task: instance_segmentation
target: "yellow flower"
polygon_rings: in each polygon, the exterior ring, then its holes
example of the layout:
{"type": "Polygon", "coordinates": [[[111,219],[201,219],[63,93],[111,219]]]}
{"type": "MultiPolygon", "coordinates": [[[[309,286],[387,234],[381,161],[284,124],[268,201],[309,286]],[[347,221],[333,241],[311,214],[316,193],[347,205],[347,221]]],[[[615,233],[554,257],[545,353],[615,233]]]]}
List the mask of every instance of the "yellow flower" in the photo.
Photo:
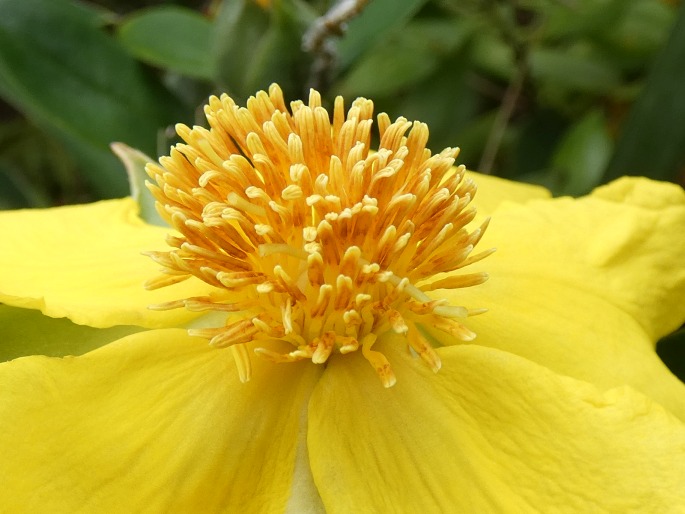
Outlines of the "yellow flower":
{"type": "Polygon", "coordinates": [[[212,98],[206,112],[212,130],[178,127],[184,142],[149,169],[160,212],[177,231],[143,223],[132,198],[49,210],[1,213],[0,302],[95,327],[134,325],[147,328],[77,358],[24,357],[0,365],[0,511],[21,512],[674,512],[685,508],[685,386],[669,373],[653,351],[655,341],[685,321],[685,194],[676,186],[639,179],[621,179],[581,199],[550,199],[544,190],[452,169],[453,149],[430,156],[425,125],[379,116],[380,150],[370,153],[372,104],[360,98],[346,114],[339,99],[330,120],[316,93],[287,109],[277,87],[249,99],[247,109],[239,109],[228,97],[212,98]]]}

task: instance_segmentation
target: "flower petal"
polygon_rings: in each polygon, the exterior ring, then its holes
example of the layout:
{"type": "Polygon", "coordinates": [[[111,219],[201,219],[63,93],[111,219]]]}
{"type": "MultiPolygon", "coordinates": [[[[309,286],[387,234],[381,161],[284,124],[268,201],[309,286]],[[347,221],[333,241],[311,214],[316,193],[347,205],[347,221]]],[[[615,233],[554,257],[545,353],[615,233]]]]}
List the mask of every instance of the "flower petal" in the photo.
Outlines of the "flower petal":
{"type": "Polygon", "coordinates": [[[187,336],[182,329],[143,331],[78,358],[27,357],[0,365],[0,477],[3,507],[10,512],[259,512],[284,509],[290,493],[301,413],[319,372],[312,364],[275,365],[255,359],[253,380],[246,384],[239,383],[230,350],[211,349],[201,340],[187,336]]]}
{"type": "Polygon", "coordinates": [[[472,345],[447,347],[439,350],[444,366],[436,376],[420,361],[387,346],[385,351],[399,380],[394,387],[384,390],[363,358],[350,363],[349,356],[331,361],[310,402],[309,447],[314,478],[328,512],[569,512],[670,512],[675,505],[685,506],[685,426],[656,403],[626,387],[602,393],[589,384],[558,375],[541,366],[506,352],[472,345]]]}
{"type": "Polygon", "coordinates": [[[532,201],[525,205],[506,204],[498,210],[480,245],[484,248],[497,246],[497,252],[474,266],[472,271],[488,271],[491,280],[480,286],[460,291],[436,291],[456,304],[488,308],[488,313],[467,319],[466,325],[477,334],[476,344],[494,347],[525,357],[560,373],[593,383],[604,389],[626,384],[657,400],[685,421],[685,386],[667,370],[654,351],[655,340],[677,328],[685,319],[685,229],[685,194],[678,186],[631,178],[612,183],[581,199],[561,198],[545,201],[532,201]]]}
{"type": "Polygon", "coordinates": [[[140,252],[166,248],[165,237],[171,230],[145,224],[137,216],[137,204],[129,198],[84,205],[36,210],[7,211],[0,213],[0,229],[3,235],[3,250],[0,254],[0,301],[9,305],[40,310],[50,317],[67,317],[76,323],[98,327],[118,325],[138,325],[148,327],[178,326],[198,316],[181,309],[161,312],[149,311],[147,305],[203,294],[209,287],[195,279],[158,291],[145,291],[142,286],[145,281],[158,275],[158,265],[140,252]]]}
{"type": "Polygon", "coordinates": [[[466,173],[466,177],[474,180],[478,187],[474,203],[477,208],[479,217],[486,217],[491,215],[502,203],[507,202],[524,203],[530,200],[541,199],[546,199],[551,197],[551,193],[546,189],[540,186],[526,183],[516,182],[485,174],[470,171],[466,173]]]}

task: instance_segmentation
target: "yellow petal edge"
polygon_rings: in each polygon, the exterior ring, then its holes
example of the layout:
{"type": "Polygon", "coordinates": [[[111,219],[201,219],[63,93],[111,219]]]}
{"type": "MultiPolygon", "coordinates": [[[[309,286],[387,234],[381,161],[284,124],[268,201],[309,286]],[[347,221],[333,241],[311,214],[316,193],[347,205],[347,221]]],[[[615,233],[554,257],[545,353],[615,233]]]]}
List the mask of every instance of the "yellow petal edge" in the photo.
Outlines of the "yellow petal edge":
{"type": "Polygon", "coordinates": [[[197,281],[180,285],[163,294],[143,290],[143,283],[157,272],[157,266],[140,253],[145,250],[164,247],[164,239],[168,229],[147,225],[138,218],[138,206],[130,197],[91,204],[44,209],[0,212],[0,228],[3,234],[3,250],[0,254],[0,301],[8,305],[39,310],[50,317],[67,317],[76,323],[101,328],[116,325],[137,325],[147,327],[179,326],[197,316],[184,312],[168,313],[151,312],[147,307],[153,303],[169,299],[170,295],[186,296],[206,291],[206,286],[197,281]]]}

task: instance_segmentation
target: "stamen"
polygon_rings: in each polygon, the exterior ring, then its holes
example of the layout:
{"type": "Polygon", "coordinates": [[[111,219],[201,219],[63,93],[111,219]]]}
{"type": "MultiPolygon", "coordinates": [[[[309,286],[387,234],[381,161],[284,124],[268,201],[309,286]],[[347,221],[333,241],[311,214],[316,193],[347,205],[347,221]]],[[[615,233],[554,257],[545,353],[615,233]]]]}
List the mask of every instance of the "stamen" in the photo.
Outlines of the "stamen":
{"type": "Polygon", "coordinates": [[[316,317],[321,316],[325,312],[328,307],[331,298],[333,294],[333,286],[329,284],[324,284],[320,286],[318,296],[313,308],[311,311],[311,316],[316,317]]]}
{"type": "Polygon", "coordinates": [[[324,277],[325,269],[322,255],[318,252],[313,252],[308,255],[307,260],[307,269],[308,279],[311,285],[316,286],[323,284],[325,279],[324,277]]]}
{"type": "Polygon", "coordinates": [[[427,363],[434,373],[437,373],[440,369],[442,365],[440,357],[435,351],[420,334],[418,331],[412,331],[407,338],[412,349],[427,363]]]}
{"type": "Polygon", "coordinates": [[[401,314],[396,310],[390,308],[387,312],[388,320],[394,332],[403,335],[408,333],[409,328],[401,314]]]}
{"type": "Polygon", "coordinates": [[[363,355],[374,368],[385,388],[391,387],[396,383],[396,379],[389,362],[385,356],[379,352],[371,350],[371,348],[377,339],[376,334],[370,333],[365,336],[361,342],[363,355]]]}
{"type": "Polygon", "coordinates": [[[334,304],[334,308],[337,310],[341,310],[349,304],[353,294],[354,290],[352,279],[349,276],[341,275],[337,275],[336,284],[336,296],[334,304]]]}
{"type": "Polygon", "coordinates": [[[293,297],[300,301],[306,302],[306,298],[293,279],[284,269],[280,264],[273,267],[273,274],[275,277],[278,284],[293,297]]]}
{"type": "Polygon", "coordinates": [[[434,316],[431,325],[434,327],[463,341],[472,341],[477,335],[461,324],[452,320],[434,316]]]}
{"type": "Polygon", "coordinates": [[[421,334],[422,326],[439,330],[447,338],[470,342],[476,335],[461,323],[486,310],[455,305],[430,293],[446,289],[463,291],[464,302],[468,302],[467,289],[487,281],[486,272],[454,273],[488,256],[492,249],[472,254],[487,227],[488,219],[475,229],[470,226],[476,214],[472,204],[477,188],[462,166],[452,167],[460,149],[448,148],[433,156],[429,150],[427,125],[399,118],[393,122],[385,113],[378,114],[379,149],[370,151],[373,105],[368,99],[356,99],[346,113],[342,98],[335,99],[332,120],[322,105],[321,95],[312,90],[307,103],[295,100],[288,109],[280,89],[275,85],[247,100],[247,108],[238,107],[229,96],[211,97],[205,111],[210,128],[176,126],[183,141],[147,169],[159,214],[177,231],[166,239],[170,249],[146,253],[161,267],[161,275],[145,282],[148,289],[170,286],[189,279],[202,281],[215,290],[204,295],[156,304],[150,308],[161,310],[180,308],[227,318],[222,327],[189,329],[189,334],[207,339],[213,347],[229,347],[241,381],[249,380],[251,372],[248,344],[258,356],[280,363],[308,360],[321,365],[359,349],[387,388],[397,381],[386,357],[373,346],[380,340],[402,341],[436,373],[441,367],[440,356],[421,334]],[[291,346],[282,354],[261,345],[274,340],[291,346]]]}
{"type": "Polygon", "coordinates": [[[227,201],[231,206],[236,208],[240,210],[262,218],[266,216],[266,210],[263,208],[255,205],[242,198],[235,192],[230,192],[227,196],[227,201]]]}
{"type": "Polygon", "coordinates": [[[156,304],[152,304],[148,306],[148,309],[158,311],[169,310],[184,307],[186,306],[186,300],[180,299],[182,300],[177,300],[156,304]]]}
{"type": "Polygon", "coordinates": [[[314,344],[316,348],[312,356],[312,361],[316,364],[322,364],[327,361],[333,350],[336,337],[335,332],[328,331],[319,339],[315,339],[314,344]]]}
{"type": "Polygon", "coordinates": [[[483,272],[479,273],[460,275],[454,275],[428,284],[421,287],[425,291],[430,291],[438,289],[454,289],[474,286],[479,285],[488,280],[489,276],[487,273],[483,272]]]}
{"type": "Polygon", "coordinates": [[[339,347],[339,351],[342,355],[358,350],[359,346],[359,342],[355,338],[351,337],[341,337],[339,339],[341,343],[339,347]]]}
{"type": "Polygon", "coordinates": [[[247,310],[253,307],[258,303],[254,300],[249,300],[231,303],[222,303],[210,297],[195,297],[184,300],[185,306],[188,310],[197,312],[210,310],[228,312],[239,312],[247,310]]]}
{"type": "Polygon", "coordinates": [[[290,201],[294,201],[299,199],[304,196],[302,189],[299,185],[291,184],[284,189],[281,193],[282,199],[290,201]]]}
{"type": "Polygon", "coordinates": [[[180,275],[165,275],[156,277],[152,279],[147,280],[143,285],[144,288],[148,290],[154,290],[160,288],[169,286],[186,280],[192,276],[189,274],[180,275]]]}
{"type": "Polygon", "coordinates": [[[263,257],[267,257],[274,254],[279,254],[288,255],[303,260],[308,259],[309,255],[306,251],[298,249],[286,244],[263,244],[258,247],[259,256],[263,257]]]}
{"type": "Polygon", "coordinates": [[[231,352],[238,371],[239,378],[242,383],[247,383],[250,379],[252,370],[247,345],[243,344],[237,344],[230,347],[231,352]]]}
{"type": "Polygon", "coordinates": [[[275,363],[282,363],[295,362],[306,359],[311,359],[313,355],[313,351],[308,347],[302,350],[299,349],[285,354],[281,354],[265,348],[259,347],[254,349],[254,353],[275,363]]]}
{"type": "Polygon", "coordinates": [[[468,316],[468,310],[464,307],[461,306],[445,305],[434,307],[433,314],[447,318],[464,318],[468,316]]]}
{"type": "Polygon", "coordinates": [[[349,276],[351,277],[355,275],[358,267],[359,260],[361,256],[361,251],[359,247],[355,246],[350,246],[352,247],[348,247],[343,256],[340,266],[340,273],[343,275],[349,276]]]}
{"type": "Polygon", "coordinates": [[[343,312],[343,319],[346,325],[360,325],[363,321],[361,316],[359,312],[355,309],[351,309],[343,312]]]}

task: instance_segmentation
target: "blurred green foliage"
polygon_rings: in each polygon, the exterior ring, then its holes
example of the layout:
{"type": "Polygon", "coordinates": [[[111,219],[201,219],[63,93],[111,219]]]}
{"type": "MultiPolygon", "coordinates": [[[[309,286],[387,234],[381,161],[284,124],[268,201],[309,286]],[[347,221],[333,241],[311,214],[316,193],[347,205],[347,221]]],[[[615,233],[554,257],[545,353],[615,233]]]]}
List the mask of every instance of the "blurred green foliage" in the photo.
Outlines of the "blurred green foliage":
{"type": "Polygon", "coordinates": [[[290,99],[306,97],[309,86],[317,87],[329,103],[335,95],[370,97],[392,117],[403,116],[429,123],[432,149],[460,145],[461,161],[471,168],[509,178],[544,184],[556,194],[582,195],[604,181],[623,174],[639,174],[682,183],[685,160],[685,98],[680,91],[685,80],[685,13],[679,2],[659,0],[349,0],[338,2],[322,0],[218,0],[202,2],[132,2],[56,0],[0,0],[0,193],[0,208],[47,206],[127,195],[126,174],[108,146],[118,140],[153,156],[165,153],[174,141],[173,122],[202,123],[201,107],[208,95],[226,91],[241,101],[276,80],[290,99]]]}

